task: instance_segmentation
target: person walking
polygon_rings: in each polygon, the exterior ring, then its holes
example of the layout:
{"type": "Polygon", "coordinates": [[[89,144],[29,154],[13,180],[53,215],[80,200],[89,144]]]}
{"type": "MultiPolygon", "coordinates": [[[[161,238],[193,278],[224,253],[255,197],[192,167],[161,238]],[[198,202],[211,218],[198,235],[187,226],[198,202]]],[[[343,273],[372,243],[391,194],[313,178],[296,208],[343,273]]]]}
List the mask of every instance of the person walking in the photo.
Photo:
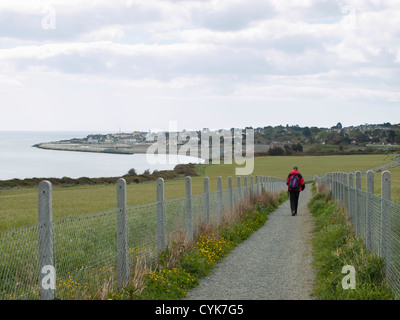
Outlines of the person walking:
{"type": "Polygon", "coordinates": [[[304,191],[305,187],[305,183],[304,179],[300,173],[299,174],[298,168],[296,165],[290,173],[287,179],[288,191],[290,195],[290,200],[291,210],[292,216],[296,216],[297,214],[300,192],[304,191]]]}

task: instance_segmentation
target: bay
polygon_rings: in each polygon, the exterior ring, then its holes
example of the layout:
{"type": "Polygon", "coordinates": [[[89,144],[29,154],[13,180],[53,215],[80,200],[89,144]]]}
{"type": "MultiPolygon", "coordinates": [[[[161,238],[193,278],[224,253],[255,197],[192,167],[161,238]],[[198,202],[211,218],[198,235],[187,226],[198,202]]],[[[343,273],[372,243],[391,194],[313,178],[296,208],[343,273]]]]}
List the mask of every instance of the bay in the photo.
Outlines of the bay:
{"type": "MultiPolygon", "coordinates": [[[[39,143],[73,139],[74,138],[83,138],[92,133],[84,131],[80,132],[27,131],[0,131],[0,180],[20,179],[31,178],[58,178],[67,177],[74,178],[87,177],[91,178],[102,177],[120,177],[127,173],[130,169],[134,168],[139,175],[146,170],[154,171],[155,170],[171,170],[175,167],[177,163],[198,163],[203,161],[197,158],[185,156],[180,156],[165,163],[156,163],[149,161],[145,154],[124,155],[118,154],[93,153],[49,150],[40,149],[31,146],[39,143]]],[[[110,132],[94,132],[97,134],[106,134],[110,132]]]]}

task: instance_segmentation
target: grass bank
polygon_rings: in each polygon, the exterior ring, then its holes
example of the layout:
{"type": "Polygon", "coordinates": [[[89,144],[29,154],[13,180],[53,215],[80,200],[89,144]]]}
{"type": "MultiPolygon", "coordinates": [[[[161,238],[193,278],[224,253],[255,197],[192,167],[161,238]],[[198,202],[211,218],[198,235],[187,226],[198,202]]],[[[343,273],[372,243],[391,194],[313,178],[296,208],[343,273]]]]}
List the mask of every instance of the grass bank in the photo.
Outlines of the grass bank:
{"type": "Polygon", "coordinates": [[[225,213],[223,222],[219,227],[203,226],[192,243],[187,243],[184,239],[174,242],[164,253],[159,256],[158,263],[152,269],[146,269],[143,264],[138,263],[131,277],[129,285],[118,292],[110,294],[109,298],[115,300],[181,300],[185,298],[190,290],[199,285],[199,281],[210,273],[216,265],[222,261],[237,245],[249,238],[251,234],[263,226],[267,220],[270,213],[274,211],[280,204],[287,200],[287,193],[279,194],[263,193],[262,195],[254,197],[238,206],[236,210],[225,213]]]}
{"type": "Polygon", "coordinates": [[[310,210],[315,219],[315,235],[313,241],[314,255],[314,266],[316,270],[316,280],[314,290],[315,297],[319,300],[393,300],[394,296],[388,287],[384,279],[384,262],[379,256],[368,253],[362,241],[356,238],[354,230],[347,217],[347,212],[333,201],[331,193],[324,190],[316,190],[315,185],[313,188],[313,197],[309,204],[310,210]],[[355,268],[356,276],[355,283],[357,288],[348,290],[343,289],[342,281],[347,276],[341,272],[345,266],[351,266],[355,268]]]}

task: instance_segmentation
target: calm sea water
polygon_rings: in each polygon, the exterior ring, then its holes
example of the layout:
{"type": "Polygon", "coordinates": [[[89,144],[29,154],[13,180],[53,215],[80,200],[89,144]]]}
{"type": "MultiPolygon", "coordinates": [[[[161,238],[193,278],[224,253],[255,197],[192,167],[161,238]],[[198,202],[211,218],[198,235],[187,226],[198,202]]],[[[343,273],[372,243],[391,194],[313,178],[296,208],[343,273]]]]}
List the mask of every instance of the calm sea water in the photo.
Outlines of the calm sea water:
{"type": "MultiPolygon", "coordinates": [[[[0,180],[6,180],[16,178],[20,179],[37,177],[38,178],[57,178],[68,177],[72,178],[87,177],[93,178],[98,177],[119,177],[125,174],[133,167],[139,175],[149,168],[151,172],[154,170],[170,170],[174,168],[177,163],[163,164],[152,164],[147,161],[146,155],[142,154],[130,155],[125,155],[61,151],[45,150],[32,147],[34,144],[76,138],[83,138],[94,132],[24,132],[0,131],[0,180]]],[[[181,156],[178,160],[179,163],[187,163],[194,162],[199,163],[200,159],[181,156]]]]}

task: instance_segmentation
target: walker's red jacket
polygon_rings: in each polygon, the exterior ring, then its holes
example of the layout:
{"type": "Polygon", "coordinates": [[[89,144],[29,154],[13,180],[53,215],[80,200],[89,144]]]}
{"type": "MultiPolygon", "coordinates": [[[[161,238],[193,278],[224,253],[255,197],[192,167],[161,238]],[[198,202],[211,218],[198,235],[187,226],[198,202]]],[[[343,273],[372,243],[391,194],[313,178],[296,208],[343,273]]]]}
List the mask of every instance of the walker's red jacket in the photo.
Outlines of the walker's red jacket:
{"type": "Polygon", "coordinates": [[[297,170],[292,170],[289,175],[287,179],[287,185],[289,185],[290,180],[293,175],[298,175],[299,178],[300,186],[298,189],[294,189],[288,188],[289,191],[303,191],[303,187],[305,184],[304,178],[302,176],[297,170]]]}

